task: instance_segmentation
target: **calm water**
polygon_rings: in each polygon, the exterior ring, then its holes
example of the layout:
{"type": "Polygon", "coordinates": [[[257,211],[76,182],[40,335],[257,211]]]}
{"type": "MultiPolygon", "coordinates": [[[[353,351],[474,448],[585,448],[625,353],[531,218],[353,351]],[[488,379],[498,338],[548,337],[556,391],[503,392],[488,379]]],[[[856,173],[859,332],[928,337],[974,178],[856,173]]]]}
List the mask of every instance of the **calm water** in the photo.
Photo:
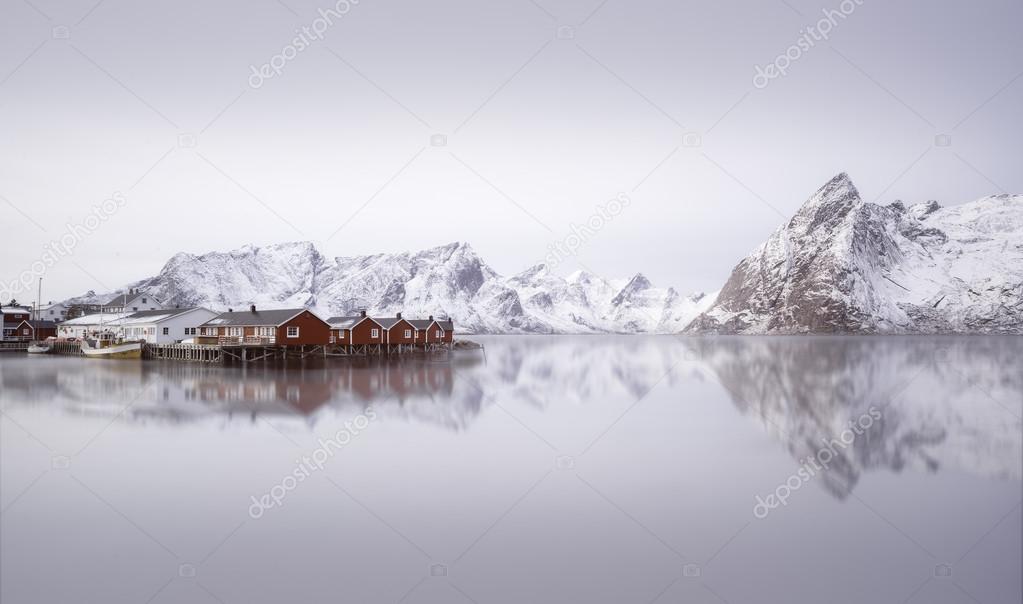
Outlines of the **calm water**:
{"type": "Polygon", "coordinates": [[[7,602],[353,602],[600,603],[695,602],[738,603],[943,602],[1020,603],[1023,338],[848,338],[486,337],[486,351],[388,363],[338,360],[291,367],[214,367],[168,362],[136,363],[0,354],[1,601],[7,602]]]}

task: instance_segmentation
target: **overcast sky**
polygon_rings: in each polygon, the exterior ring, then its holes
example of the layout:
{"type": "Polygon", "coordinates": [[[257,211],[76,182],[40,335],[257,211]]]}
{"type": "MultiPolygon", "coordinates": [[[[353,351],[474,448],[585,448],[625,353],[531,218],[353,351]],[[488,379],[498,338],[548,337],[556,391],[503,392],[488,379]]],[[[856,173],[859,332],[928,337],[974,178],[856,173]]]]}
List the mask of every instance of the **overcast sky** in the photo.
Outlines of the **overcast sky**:
{"type": "Polygon", "coordinates": [[[769,235],[809,195],[837,172],[848,171],[868,202],[937,200],[950,205],[1005,191],[1023,193],[1023,4],[1018,0],[968,2],[765,0],[683,2],[662,0],[362,0],[322,19],[317,9],[335,9],[331,0],[0,0],[0,280],[10,283],[106,199],[109,215],[76,236],[69,254],[45,270],[44,300],[109,289],[158,272],[169,256],[296,240],[314,240],[328,256],[413,250],[466,240],[499,272],[510,275],[536,263],[607,201],[623,193],[631,202],[557,269],[566,274],[582,266],[609,277],[643,272],[655,283],[688,291],[718,289],[736,262],[769,235]],[[753,75],[773,62],[786,70],[756,82],[753,75]]]}

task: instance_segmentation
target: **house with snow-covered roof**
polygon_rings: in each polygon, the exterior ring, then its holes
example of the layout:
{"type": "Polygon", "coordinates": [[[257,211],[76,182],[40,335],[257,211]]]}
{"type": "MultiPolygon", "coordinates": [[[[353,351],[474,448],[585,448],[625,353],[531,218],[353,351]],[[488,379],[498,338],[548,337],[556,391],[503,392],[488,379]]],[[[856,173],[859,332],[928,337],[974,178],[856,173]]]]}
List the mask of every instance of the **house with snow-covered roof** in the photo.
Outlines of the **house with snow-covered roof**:
{"type": "Polygon", "coordinates": [[[386,334],[385,329],[377,320],[367,316],[366,311],[361,311],[359,315],[338,317],[332,317],[327,320],[331,330],[332,344],[351,346],[378,345],[385,343],[386,334]]]}
{"type": "Polygon", "coordinates": [[[123,313],[136,312],[150,310],[162,310],[166,308],[161,301],[144,290],[134,288],[122,293],[118,294],[108,299],[100,304],[100,311],[106,313],[123,313]]]}
{"type": "Polygon", "coordinates": [[[58,324],[57,329],[57,337],[61,339],[75,339],[79,340],[88,337],[92,337],[101,333],[114,333],[119,322],[123,321],[127,314],[123,313],[95,313],[69,319],[58,324]]]}
{"type": "Polygon", "coordinates": [[[27,339],[17,332],[18,327],[22,322],[31,318],[31,310],[26,307],[20,306],[0,306],[0,316],[2,316],[2,331],[0,331],[0,341],[19,341],[27,339]]]}
{"type": "Polygon", "coordinates": [[[140,340],[152,344],[174,344],[197,336],[198,326],[216,317],[218,313],[202,307],[184,308],[140,311],[127,315],[112,328],[115,333],[128,340],[140,340]]]}

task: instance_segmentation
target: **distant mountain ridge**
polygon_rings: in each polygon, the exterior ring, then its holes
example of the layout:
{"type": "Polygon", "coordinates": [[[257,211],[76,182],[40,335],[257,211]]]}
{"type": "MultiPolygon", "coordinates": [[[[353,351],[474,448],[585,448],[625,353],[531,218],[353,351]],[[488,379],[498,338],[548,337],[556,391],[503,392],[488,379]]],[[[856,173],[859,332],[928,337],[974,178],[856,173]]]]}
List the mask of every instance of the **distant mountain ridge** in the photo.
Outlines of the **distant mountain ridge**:
{"type": "Polygon", "coordinates": [[[1000,195],[945,209],[933,201],[906,207],[899,201],[885,207],[863,201],[848,175],[840,173],[807,200],[793,218],[737,265],[712,306],[686,329],[691,333],[767,334],[825,333],[922,333],[1023,334],[1023,195],[1000,195]]]}
{"type": "MultiPolygon", "coordinates": [[[[308,307],[325,317],[350,314],[361,308],[378,315],[451,316],[458,330],[479,333],[603,333],[794,334],[833,333],[864,334],[956,333],[967,334],[1023,334],[1023,195],[997,195],[947,209],[932,201],[906,207],[898,201],[886,206],[864,202],[849,176],[842,173],[811,195],[795,215],[735,267],[720,293],[682,295],[672,288],[657,288],[640,272],[628,279],[606,279],[582,270],[562,278],[540,263],[510,277],[499,275],[466,243],[453,243],[416,252],[328,258],[308,241],[196,254],[179,253],[169,260],[158,275],[127,285],[124,290],[143,287],[164,302],[182,306],[204,306],[217,310],[248,307],[308,307]]],[[[67,302],[92,302],[105,297],[91,293],[67,302]]]]}
{"type": "MultiPolygon", "coordinates": [[[[402,312],[407,316],[447,315],[455,319],[456,329],[479,333],[673,333],[681,330],[714,299],[703,295],[683,296],[671,288],[656,288],[640,273],[628,279],[606,279],[581,270],[563,279],[541,263],[510,277],[503,277],[486,264],[467,243],[454,243],[417,252],[326,258],[311,242],[297,242],[194,255],[179,252],[168,261],[158,275],[130,284],[126,288],[143,288],[168,305],[203,306],[217,310],[249,307],[309,307],[323,316],[344,315],[363,309],[381,316],[402,312]]],[[[104,297],[91,293],[71,302],[88,302],[104,297]]]]}

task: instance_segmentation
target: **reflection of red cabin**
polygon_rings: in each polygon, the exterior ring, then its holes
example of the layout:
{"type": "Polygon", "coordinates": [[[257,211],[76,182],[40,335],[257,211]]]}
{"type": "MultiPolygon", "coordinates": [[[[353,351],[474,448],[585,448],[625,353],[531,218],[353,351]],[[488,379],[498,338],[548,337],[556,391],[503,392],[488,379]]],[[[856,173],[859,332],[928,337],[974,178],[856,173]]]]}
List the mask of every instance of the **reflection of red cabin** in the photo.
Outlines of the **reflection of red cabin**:
{"type": "Polygon", "coordinates": [[[50,337],[56,337],[57,331],[56,325],[53,321],[33,320],[35,321],[24,320],[17,326],[16,333],[18,337],[27,338],[29,337],[35,340],[44,340],[50,337]]]}
{"type": "Polygon", "coordinates": [[[378,318],[374,320],[383,327],[386,331],[385,343],[393,345],[402,344],[415,344],[415,329],[411,322],[402,318],[400,311],[394,318],[378,318]]]}

